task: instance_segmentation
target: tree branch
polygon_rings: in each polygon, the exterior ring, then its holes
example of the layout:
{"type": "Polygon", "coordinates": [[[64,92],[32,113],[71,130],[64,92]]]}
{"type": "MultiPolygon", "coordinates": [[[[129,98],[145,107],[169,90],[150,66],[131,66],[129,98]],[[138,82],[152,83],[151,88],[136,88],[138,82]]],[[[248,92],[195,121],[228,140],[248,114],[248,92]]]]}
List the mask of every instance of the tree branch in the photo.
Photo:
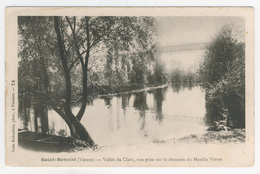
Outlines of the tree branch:
{"type": "Polygon", "coordinates": [[[80,59],[79,58],[78,56],[71,64],[69,68],[69,70],[70,72],[76,62],[80,59]]]}
{"type": "Polygon", "coordinates": [[[71,28],[74,42],[76,50],[77,55],[79,60],[80,60],[83,73],[82,84],[83,88],[82,93],[82,104],[80,109],[77,115],[76,114],[76,118],[80,121],[85,111],[87,99],[87,70],[86,63],[87,63],[85,59],[85,65],[82,57],[82,56],[79,51],[79,48],[76,38],[75,30],[74,30],[70,21],[68,17],[66,15],[66,19],[69,24],[70,28],[71,28]]]}
{"type": "Polygon", "coordinates": [[[63,69],[64,74],[66,82],[66,93],[65,110],[64,108],[66,115],[68,115],[69,117],[73,116],[74,118],[74,116],[71,110],[71,83],[70,74],[68,70],[66,56],[65,58],[64,51],[64,45],[62,40],[60,31],[59,26],[59,20],[57,16],[55,16],[54,19],[55,30],[56,32],[58,43],[58,47],[60,55],[60,59],[62,63],[63,69]]]}

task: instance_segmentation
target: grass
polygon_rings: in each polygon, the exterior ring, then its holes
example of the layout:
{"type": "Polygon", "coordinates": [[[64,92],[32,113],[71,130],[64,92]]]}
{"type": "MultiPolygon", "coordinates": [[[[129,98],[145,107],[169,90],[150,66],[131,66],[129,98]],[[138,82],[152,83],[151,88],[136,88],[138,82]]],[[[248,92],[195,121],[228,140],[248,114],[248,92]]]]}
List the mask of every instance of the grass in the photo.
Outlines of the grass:
{"type": "Polygon", "coordinates": [[[207,133],[200,135],[192,135],[186,136],[176,141],[190,143],[196,142],[201,143],[240,143],[246,142],[245,141],[246,134],[245,129],[232,129],[234,130],[224,131],[208,131],[207,133]]]}

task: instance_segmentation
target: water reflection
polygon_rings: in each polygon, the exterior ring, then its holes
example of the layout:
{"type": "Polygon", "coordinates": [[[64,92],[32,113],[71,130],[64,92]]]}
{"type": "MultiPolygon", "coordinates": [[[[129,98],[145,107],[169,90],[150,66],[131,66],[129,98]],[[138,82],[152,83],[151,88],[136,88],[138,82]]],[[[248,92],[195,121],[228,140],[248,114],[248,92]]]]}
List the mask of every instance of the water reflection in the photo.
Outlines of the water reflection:
{"type": "Polygon", "coordinates": [[[127,109],[129,106],[129,101],[132,94],[125,94],[127,95],[122,95],[122,108],[123,110],[124,122],[126,121],[126,115],[127,109]]]}
{"type": "Polygon", "coordinates": [[[165,91],[163,90],[165,89],[160,88],[155,90],[154,91],[154,103],[156,111],[156,120],[160,123],[162,121],[163,117],[162,110],[162,106],[164,98],[164,95],[163,95],[165,91]]]}
{"type": "Polygon", "coordinates": [[[182,85],[184,84],[180,82],[173,82],[171,86],[172,86],[172,89],[174,93],[179,93],[179,92],[181,88],[182,87],[184,87],[182,85]]]}
{"type": "Polygon", "coordinates": [[[104,102],[106,106],[111,107],[111,97],[102,97],[104,98],[104,102]]]}
{"type": "MultiPolygon", "coordinates": [[[[168,87],[155,89],[156,90],[140,92],[132,94],[130,93],[118,96],[103,97],[94,100],[88,104],[85,114],[81,121],[97,144],[117,144],[138,143],[150,141],[157,139],[170,139],[192,134],[200,133],[206,129],[202,123],[205,112],[205,94],[199,85],[195,83],[175,83],[168,84],[168,87]]],[[[49,110],[49,129],[56,134],[62,130],[65,130],[64,135],[69,135],[70,133],[68,128],[62,119],[53,110],[49,110]]],[[[72,111],[76,114],[80,107],[75,106],[72,111]]]]}
{"type": "Polygon", "coordinates": [[[145,126],[145,119],[146,115],[145,110],[148,110],[148,107],[146,101],[147,97],[146,92],[139,92],[141,93],[137,93],[134,95],[134,99],[133,106],[134,108],[139,111],[139,112],[141,123],[140,129],[143,130],[144,130],[145,126]]]}
{"type": "Polygon", "coordinates": [[[127,106],[128,108],[129,106],[129,101],[132,94],[124,94],[126,95],[122,95],[122,107],[125,111],[127,106]]]}

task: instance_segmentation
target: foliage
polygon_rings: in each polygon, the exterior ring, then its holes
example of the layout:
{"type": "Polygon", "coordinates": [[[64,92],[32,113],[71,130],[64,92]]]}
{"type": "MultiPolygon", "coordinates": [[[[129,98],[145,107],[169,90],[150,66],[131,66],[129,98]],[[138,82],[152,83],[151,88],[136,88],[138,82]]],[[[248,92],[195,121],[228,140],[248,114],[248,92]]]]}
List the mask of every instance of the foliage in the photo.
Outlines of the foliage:
{"type": "Polygon", "coordinates": [[[205,59],[200,68],[200,77],[206,90],[206,102],[207,114],[206,119],[210,123],[224,119],[226,121],[226,125],[230,127],[245,127],[245,54],[244,43],[239,42],[233,37],[232,32],[232,28],[225,26],[213,40],[208,47],[205,55],[205,59]]]}
{"type": "MultiPolygon", "coordinates": [[[[88,98],[93,98],[93,94],[102,89],[102,86],[110,85],[114,88],[127,83],[129,79],[126,75],[133,73],[132,79],[139,79],[139,75],[146,74],[147,69],[142,68],[154,61],[154,45],[157,34],[156,22],[154,18],[150,17],[116,17],[112,16],[104,17],[89,17],[85,16],[81,17],[57,17],[23,16],[18,18],[19,44],[19,103],[27,103],[27,108],[31,105],[40,105],[45,103],[53,108],[64,120],[68,125],[71,131],[72,137],[87,141],[88,144],[93,145],[94,143],[84,127],[79,122],[84,114],[88,98]],[[76,100],[81,102],[81,107],[78,113],[74,115],[71,110],[71,103],[76,100]],[[140,68],[145,71],[139,73],[140,68]]],[[[138,84],[141,81],[137,80],[138,84]]]]}
{"type": "Polygon", "coordinates": [[[164,65],[159,59],[155,59],[154,63],[153,74],[150,70],[148,73],[149,73],[148,76],[148,83],[151,84],[163,84],[167,82],[168,80],[168,78],[165,71],[164,65]]]}

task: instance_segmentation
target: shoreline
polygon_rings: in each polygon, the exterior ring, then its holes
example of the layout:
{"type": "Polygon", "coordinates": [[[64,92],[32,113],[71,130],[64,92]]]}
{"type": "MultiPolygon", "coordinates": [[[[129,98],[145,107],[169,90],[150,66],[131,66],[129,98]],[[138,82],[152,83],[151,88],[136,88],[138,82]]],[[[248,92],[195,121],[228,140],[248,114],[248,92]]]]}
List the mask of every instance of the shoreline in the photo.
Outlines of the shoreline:
{"type": "Polygon", "coordinates": [[[225,131],[207,131],[206,133],[200,134],[193,134],[179,138],[177,138],[162,140],[156,139],[152,141],[149,141],[145,143],[130,143],[124,144],[102,145],[98,145],[98,147],[94,149],[90,148],[75,148],[71,149],[68,153],[83,152],[98,153],[102,152],[103,153],[109,151],[113,151],[118,148],[132,149],[137,150],[143,150],[147,148],[148,147],[153,149],[173,147],[177,147],[185,145],[188,146],[192,145],[196,146],[197,145],[202,146],[200,145],[205,145],[205,147],[210,147],[213,145],[217,146],[222,145],[244,145],[246,141],[245,129],[233,129],[235,130],[225,131]]]}
{"type": "MultiPolygon", "coordinates": [[[[85,151],[92,152],[110,151],[118,147],[125,146],[123,147],[130,148],[134,148],[138,147],[138,149],[142,148],[147,146],[155,148],[159,146],[164,147],[168,147],[166,146],[172,147],[178,145],[182,145],[184,144],[189,145],[194,144],[203,145],[211,144],[209,145],[232,144],[245,144],[246,140],[246,134],[245,129],[232,129],[234,130],[224,131],[207,131],[206,133],[200,134],[191,134],[180,138],[164,139],[166,140],[159,139],[155,139],[152,141],[148,141],[144,143],[137,143],[117,144],[103,145],[99,145],[93,149],[94,148],[76,147],[71,147],[63,150],[60,152],[70,153],[77,152],[81,152],[85,151]]],[[[70,137],[67,137],[55,136],[49,135],[51,136],[58,141],[60,138],[65,139],[68,145],[71,141],[70,137]]],[[[19,147],[24,148],[22,149],[33,150],[29,148],[19,145],[19,147]]],[[[48,150],[44,152],[50,153],[53,152],[48,150]]],[[[51,149],[54,151],[56,150],[51,149]]]]}
{"type": "Polygon", "coordinates": [[[217,144],[236,143],[245,143],[246,141],[246,134],[245,129],[239,128],[235,129],[234,129],[227,131],[224,130],[220,131],[206,131],[206,133],[200,134],[192,134],[179,138],[176,139],[160,140],[155,139],[155,140],[151,142],[157,144],[172,143],[174,144],[179,143],[185,143],[189,144],[193,143],[206,144],[217,144]]]}

